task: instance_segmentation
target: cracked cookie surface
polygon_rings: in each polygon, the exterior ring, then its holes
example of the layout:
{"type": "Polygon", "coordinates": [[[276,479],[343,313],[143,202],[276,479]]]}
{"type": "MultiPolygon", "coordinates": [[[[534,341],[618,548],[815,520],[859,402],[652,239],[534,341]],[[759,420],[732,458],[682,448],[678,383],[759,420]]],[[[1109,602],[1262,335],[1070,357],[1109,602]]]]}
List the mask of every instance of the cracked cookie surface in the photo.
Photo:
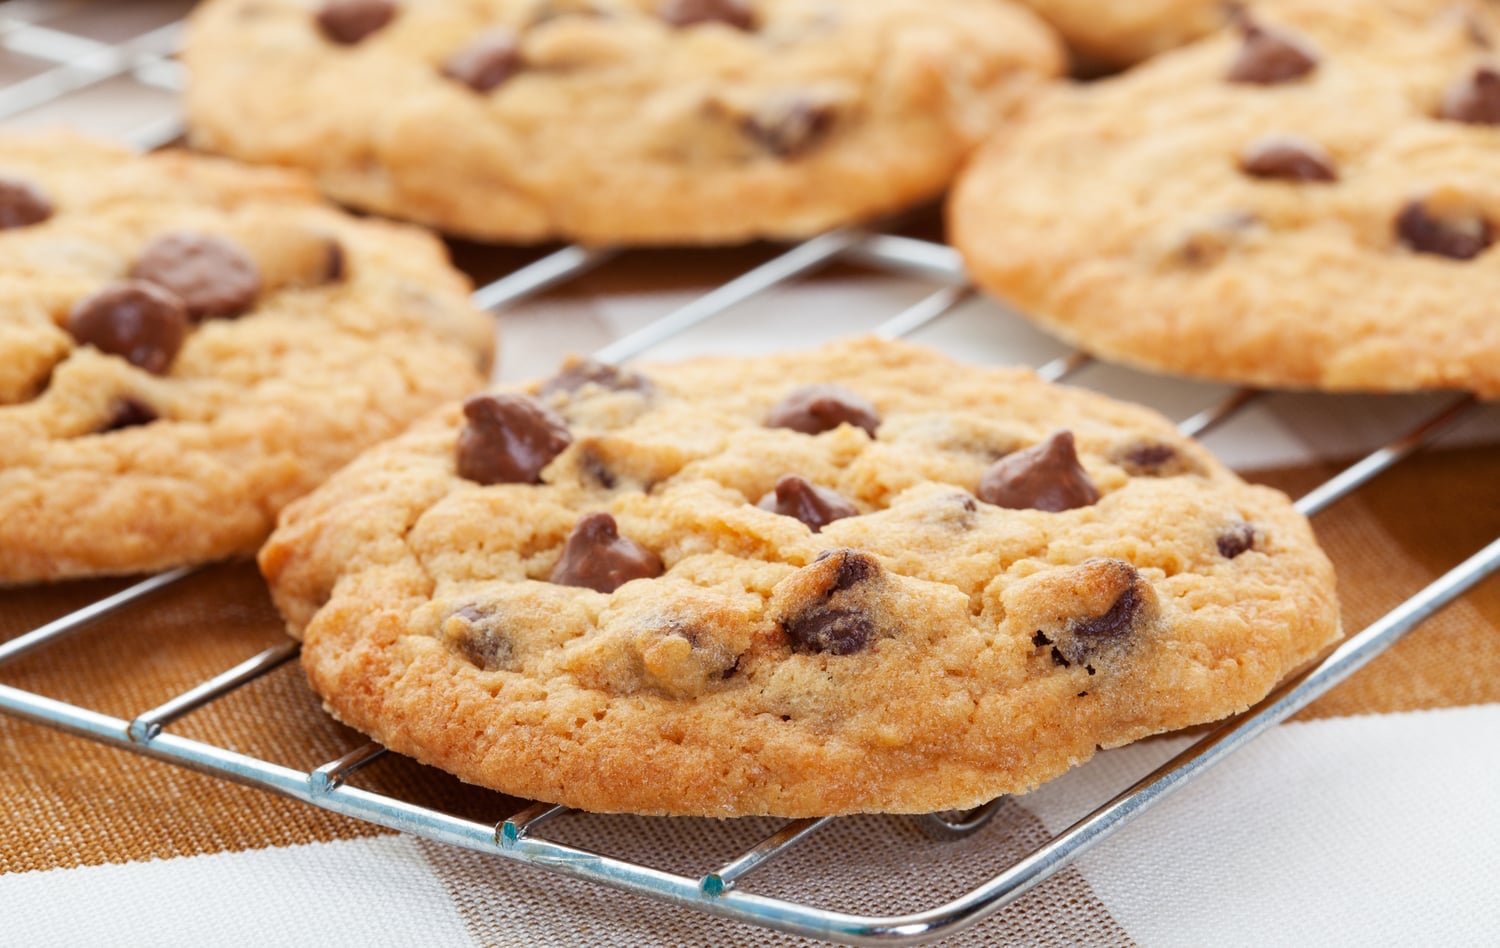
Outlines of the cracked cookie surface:
{"type": "Polygon", "coordinates": [[[492,320],[468,305],[466,279],[450,267],[440,243],[414,229],[354,219],[325,205],[303,176],[177,153],[140,157],[116,146],[65,134],[0,137],[0,583],[146,571],[254,552],[286,502],[310,489],[362,448],[399,431],[421,414],[482,384],[493,346],[492,320]]]}
{"type": "Polygon", "coordinates": [[[965,367],[925,348],[864,338],[806,352],[620,369],[575,362],[555,378],[452,405],[358,460],[287,511],[260,559],[278,605],[303,643],[304,669],[332,714],[396,750],[507,793],[595,810],[719,816],[931,811],[968,806],[1035,786],[1106,747],[1242,710],[1339,634],[1332,568],[1283,494],[1245,484],[1156,414],[1082,391],[1044,384],[1027,371],[965,367]]]}
{"type": "Polygon", "coordinates": [[[1044,326],[1095,354],[1146,368],[1263,386],[1386,391],[1457,387],[1500,398],[1500,249],[1493,246],[1500,219],[1500,63],[1493,45],[1500,31],[1490,7],[1423,0],[1346,5],[1279,0],[1261,4],[1243,27],[1156,59],[1127,75],[1059,94],[979,155],[950,198],[950,232],[977,280],[1044,326]]]}
{"type": "Polygon", "coordinates": [[[329,194],[352,205],[482,239],[529,241],[563,238],[594,242],[695,243],[800,236],[901,209],[941,193],[972,148],[1063,67],[1063,54],[1051,31],[1028,11],[1001,0],[406,0],[339,0],[326,4],[289,0],[211,0],[194,13],[184,58],[193,76],[187,98],[194,144],[240,158],[309,168],[329,194]]]}

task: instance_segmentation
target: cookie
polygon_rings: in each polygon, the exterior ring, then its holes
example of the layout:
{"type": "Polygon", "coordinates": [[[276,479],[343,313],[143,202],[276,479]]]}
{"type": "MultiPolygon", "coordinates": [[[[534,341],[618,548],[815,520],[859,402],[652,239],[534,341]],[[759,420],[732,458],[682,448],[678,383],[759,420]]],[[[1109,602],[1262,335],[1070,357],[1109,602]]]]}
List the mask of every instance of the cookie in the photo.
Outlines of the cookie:
{"type": "Polygon", "coordinates": [[[1045,384],[1028,371],[968,367],[913,345],[862,339],[801,353],[623,369],[575,362],[550,381],[469,398],[369,452],[287,511],[259,559],[278,605],[299,637],[309,680],[334,715],[393,749],[506,793],[594,810],[717,816],[941,811],[1029,789],[1106,747],[1239,711],[1339,635],[1332,571],[1303,519],[1279,492],[1244,484],[1157,414],[1083,391],[1045,384]]]}
{"type": "Polygon", "coordinates": [[[1056,38],[1032,13],[1001,0],[752,0],[328,0],[210,0],[192,17],[184,59],[192,76],[187,102],[194,144],[239,158],[309,168],[329,195],[351,205],[475,238],[510,241],[575,240],[597,243],[708,243],[798,237],[905,208],[941,193],[973,146],[1064,65],[1056,38]]]}
{"type": "Polygon", "coordinates": [[[1096,0],[1020,0],[1060,32],[1080,62],[1088,70],[1127,67],[1206,35],[1223,26],[1232,14],[1233,5],[1223,0],[1130,0],[1126,2],[1101,3],[1096,0]]]}
{"type": "Polygon", "coordinates": [[[482,385],[493,346],[492,320],[468,305],[466,279],[450,267],[440,242],[409,228],[357,220],[325,206],[304,177],[176,153],[138,156],[115,146],[66,134],[0,137],[0,583],[148,571],[253,552],[270,531],[278,511],[369,444],[398,432],[421,413],[482,385]]]}
{"type": "Polygon", "coordinates": [[[1500,251],[1492,247],[1500,221],[1500,61],[1494,49],[1500,30],[1490,9],[1435,0],[1352,4],[1280,0],[1259,5],[1242,27],[1153,60],[1127,75],[1058,94],[977,158],[950,198],[950,230],[975,279],[1054,332],[1097,355],[1144,368],[1261,386],[1374,391],[1457,388],[1500,397],[1500,251]]]}

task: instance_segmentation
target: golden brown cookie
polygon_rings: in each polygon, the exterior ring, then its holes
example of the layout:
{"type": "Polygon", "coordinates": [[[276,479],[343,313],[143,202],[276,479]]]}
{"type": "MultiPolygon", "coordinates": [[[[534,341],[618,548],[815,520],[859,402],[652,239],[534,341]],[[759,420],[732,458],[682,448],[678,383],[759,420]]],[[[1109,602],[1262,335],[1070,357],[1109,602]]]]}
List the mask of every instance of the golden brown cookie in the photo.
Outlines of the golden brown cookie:
{"type": "Polygon", "coordinates": [[[481,385],[494,343],[491,319],[468,305],[466,279],[450,267],[439,242],[413,229],[354,219],[325,206],[303,177],[175,153],[139,157],[121,148],[66,134],[0,138],[0,583],[153,570],[255,551],[284,503],[310,489],[360,449],[403,428],[423,411],[481,385]]]}
{"type": "Polygon", "coordinates": [[[575,362],[551,380],[468,399],[368,453],[285,512],[260,564],[302,650],[309,680],[335,716],[396,750],[507,793],[595,810],[720,816],[942,811],[1026,790],[1117,743],[1221,717],[1248,706],[1339,634],[1332,572],[1305,522],[1279,492],[1246,485],[1156,414],[1087,392],[1047,385],[1027,371],[964,367],[922,347],[865,339],[771,357],[707,359],[627,370],[575,362]]]}
{"type": "Polygon", "coordinates": [[[194,144],[239,158],[309,168],[328,193],[349,204],[473,237],[519,242],[563,238],[599,243],[692,243],[802,236],[903,208],[940,194],[980,138],[1004,122],[1032,90],[1062,70],[1062,51],[1050,31],[1028,11],[999,0],[431,0],[211,0],[194,13],[184,58],[193,76],[187,100],[194,144]]]}
{"type": "Polygon", "coordinates": [[[1091,69],[1129,66],[1208,34],[1223,26],[1231,15],[1233,5],[1225,0],[1117,0],[1113,3],[1094,0],[1020,0],[1059,31],[1082,64],[1091,69]]]}
{"type": "Polygon", "coordinates": [[[1267,386],[1382,391],[1454,387],[1500,397],[1500,251],[1493,246],[1500,220],[1500,63],[1493,46],[1500,29],[1485,5],[1413,0],[1348,4],[1281,0],[1260,5],[1242,27],[1154,60],[1129,74],[1057,95],[981,153],[955,190],[950,205],[951,235],[978,281],[1057,334],[1097,355],[1154,370],[1267,386]]]}

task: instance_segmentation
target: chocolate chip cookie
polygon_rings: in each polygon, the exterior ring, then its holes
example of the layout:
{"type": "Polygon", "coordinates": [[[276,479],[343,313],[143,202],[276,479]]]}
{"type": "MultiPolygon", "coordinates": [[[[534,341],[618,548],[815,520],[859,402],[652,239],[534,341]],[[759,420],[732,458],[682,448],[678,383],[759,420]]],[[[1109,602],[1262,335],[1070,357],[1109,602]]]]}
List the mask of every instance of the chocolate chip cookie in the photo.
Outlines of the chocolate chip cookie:
{"type": "Polygon", "coordinates": [[[1457,387],[1500,398],[1500,251],[1493,246],[1500,223],[1500,191],[1494,169],[1500,157],[1500,28],[1492,5],[1410,0],[1349,4],[1280,0],[1260,4],[1234,29],[1146,64],[1125,76],[1061,93],[977,158],[950,200],[951,233],[977,281],[1060,335],[1095,354],[1151,369],[1266,386],[1378,391],[1457,387]]]}
{"type": "Polygon", "coordinates": [[[865,338],[802,353],[622,369],[575,361],[547,382],[471,397],[366,454],[287,510],[259,562],[295,635],[311,682],[335,716],[396,750],[507,793],[595,810],[718,816],[940,811],[1026,790],[1107,747],[1241,710],[1339,635],[1333,576],[1307,525],[1279,492],[1244,484],[1155,413],[1040,381],[1027,371],[965,367],[923,348],[865,338]]]}
{"type": "Polygon", "coordinates": [[[1057,39],[1031,12],[1001,0],[481,0],[209,0],[193,16],[185,56],[192,78],[187,101],[194,144],[239,158],[309,168],[329,194],[351,205],[481,239],[532,241],[560,238],[599,243],[706,243],[800,236],[903,208],[941,193],[971,149],[1064,65],[1057,39]]]}
{"type": "Polygon", "coordinates": [[[290,172],[246,169],[224,161],[170,153],[141,157],[111,145],[64,134],[0,137],[0,583],[146,571],[255,551],[284,503],[305,492],[368,444],[396,433],[423,411],[481,386],[494,341],[491,319],[467,304],[467,280],[449,266],[440,243],[410,228],[356,220],[323,205],[309,182],[290,172]]]}

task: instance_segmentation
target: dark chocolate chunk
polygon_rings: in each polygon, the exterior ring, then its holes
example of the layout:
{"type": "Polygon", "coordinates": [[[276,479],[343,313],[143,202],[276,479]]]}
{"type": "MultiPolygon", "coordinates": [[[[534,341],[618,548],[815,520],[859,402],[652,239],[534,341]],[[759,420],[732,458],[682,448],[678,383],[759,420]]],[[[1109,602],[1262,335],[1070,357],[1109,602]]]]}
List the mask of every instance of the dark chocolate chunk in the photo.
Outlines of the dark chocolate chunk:
{"type": "Polygon", "coordinates": [[[1063,430],[1056,433],[1040,444],[1004,457],[989,468],[982,477],[977,493],[979,499],[1000,507],[1058,512],[1092,505],[1099,500],[1100,495],[1078,460],[1072,431],[1063,430]]]}
{"type": "Polygon", "coordinates": [[[1254,177],[1303,182],[1333,182],[1339,178],[1332,159],[1320,145],[1299,136],[1279,134],[1264,136],[1248,144],[1240,154],[1240,167],[1247,174],[1254,177]]]}
{"type": "Polygon", "coordinates": [[[832,130],[837,114],[831,105],[812,101],[802,97],[794,97],[765,107],[744,119],[743,126],[746,135],[766,151],[779,158],[788,159],[804,154],[822,142],[832,130]]]}
{"type": "Polygon", "coordinates": [[[1228,559],[1233,559],[1253,548],[1256,540],[1256,532],[1254,526],[1248,523],[1242,522],[1232,525],[1219,534],[1216,540],[1216,545],[1220,555],[1228,559]]]}
{"type": "Polygon", "coordinates": [[[1484,65],[1475,68],[1471,74],[1448,89],[1442,101],[1440,115],[1445,119],[1473,124],[1500,125],[1500,70],[1492,66],[1484,65]]]}
{"type": "Polygon", "coordinates": [[[765,421],[766,427],[785,428],[812,435],[832,430],[845,423],[861,428],[873,438],[881,420],[873,405],[857,394],[841,386],[829,384],[806,385],[795,389],[772,408],[765,421]]]}
{"type": "Polygon", "coordinates": [[[649,379],[638,373],[592,359],[577,359],[564,366],[563,370],[545,382],[539,392],[540,397],[546,398],[558,393],[573,393],[591,384],[612,391],[631,391],[650,394],[655,388],[649,379]]]}
{"type": "Polygon", "coordinates": [[[1227,75],[1229,82],[1269,85],[1285,83],[1307,75],[1317,68],[1320,58],[1318,52],[1302,38],[1286,31],[1264,27],[1254,23],[1247,22],[1242,25],[1243,43],[1227,75]]]}
{"type": "Polygon", "coordinates": [[[833,521],[858,515],[858,509],[835,491],[817,486],[797,475],[785,475],[777,481],[774,490],[762,497],[756,505],[761,509],[800,520],[816,533],[833,521]]]}
{"type": "Polygon", "coordinates": [[[515,483],[531,484],[539,482],[541,471],[573,441],[564,421],[556,413],[529,396],[509,393],[472,395],[463,405],[466,423],[460,434],[457,451],[457,471],[460,476],[480,484],[515,483]]]}
{"type": "Polygon", "coordinates": [[[1396,231],[1399,239],[1413,250],[1459,260],[1468,260],[1477,256],[1492,244],[1494,238],[1493,225],[1479,213],[1442,217],[1432,214],[1421,199],[1408,201],[1396,218],[1396,231]]]}
{"type": "Polygon", "coordinates": [[[664,564],[657,555],[634,541],[619,534],[616,522],[610,514],[601,512],[588,515],[579,520],[567,539],[562,556],[550,574],[550,581],[555,584],[590,588],[603,593],[609,593],[630,580],[661,576],[664,564]]]}
{"type": "Polygon", "coordinates": [[[476,92],[486,93],[495,89],[522,69],[523,62],[516,36],[513,32],[503,29],[494,29],[485,33],[450,56],[441,68],[442,75],[466,85],[476,92]]]}
{"type": "Polygon", "coordinates": [[[714,22],[723,23],[738,29],[748,31],[755,27],[754,9],[749,0],[663,0],[657,6],[657,15],[664,21],[679,28],[714,22]]]}
{"type": "Polygon", "coordinates": [[[50,200],[33,185],[26,181],[13,178],[0,178],[0,230],[5,230],[30,226],[44,222],[54,214],[54,208],[50,200]]]}
{"type": "Polygon", "coordinates": [[[785,630],[796,651],[824,653],[842,656],[859,652],[868,646],[874,637],[874,628],[868,617],[857,609],[817,609],[801,614],[785,624],[785,630]]]}
{"type": "Polygon", "coordinates": [[[113,407],[110,417],[100,429],[98,433],[106,433],[132,427],[137,427],[152,423],[159,419],[158,413],[149,405],[133,397],[126,396],[117,400],[113,407]]]}
{"type": "Polygon", "coordinates": [[[316,14],[316,21],[323,34],[331,41],[344,45],[354,45],[388,25],[396,16],[399,7],[391,0],[328,0],[316,14]]]}
{"type": "Polygon", "coordinates": [[[122,357],[132,364],[154,374],[162,374],[166,372],[183,344],[189,324],[186,308],[175,294],[154,284],[136,280],[123,280],[111,284],[74,305],[69,315],[66,328],[77,342],[122,357]]]}
{"type": "Polygon", "coordinates": [[[188,232],[179,232],[156,238],[140,255],[131,271],[131,276],[166,288],[183,301],[192,319],[238,316],[253,306],[262,286],[259,271],[253,260],[235,244],[221,237],[188,232]]]}

